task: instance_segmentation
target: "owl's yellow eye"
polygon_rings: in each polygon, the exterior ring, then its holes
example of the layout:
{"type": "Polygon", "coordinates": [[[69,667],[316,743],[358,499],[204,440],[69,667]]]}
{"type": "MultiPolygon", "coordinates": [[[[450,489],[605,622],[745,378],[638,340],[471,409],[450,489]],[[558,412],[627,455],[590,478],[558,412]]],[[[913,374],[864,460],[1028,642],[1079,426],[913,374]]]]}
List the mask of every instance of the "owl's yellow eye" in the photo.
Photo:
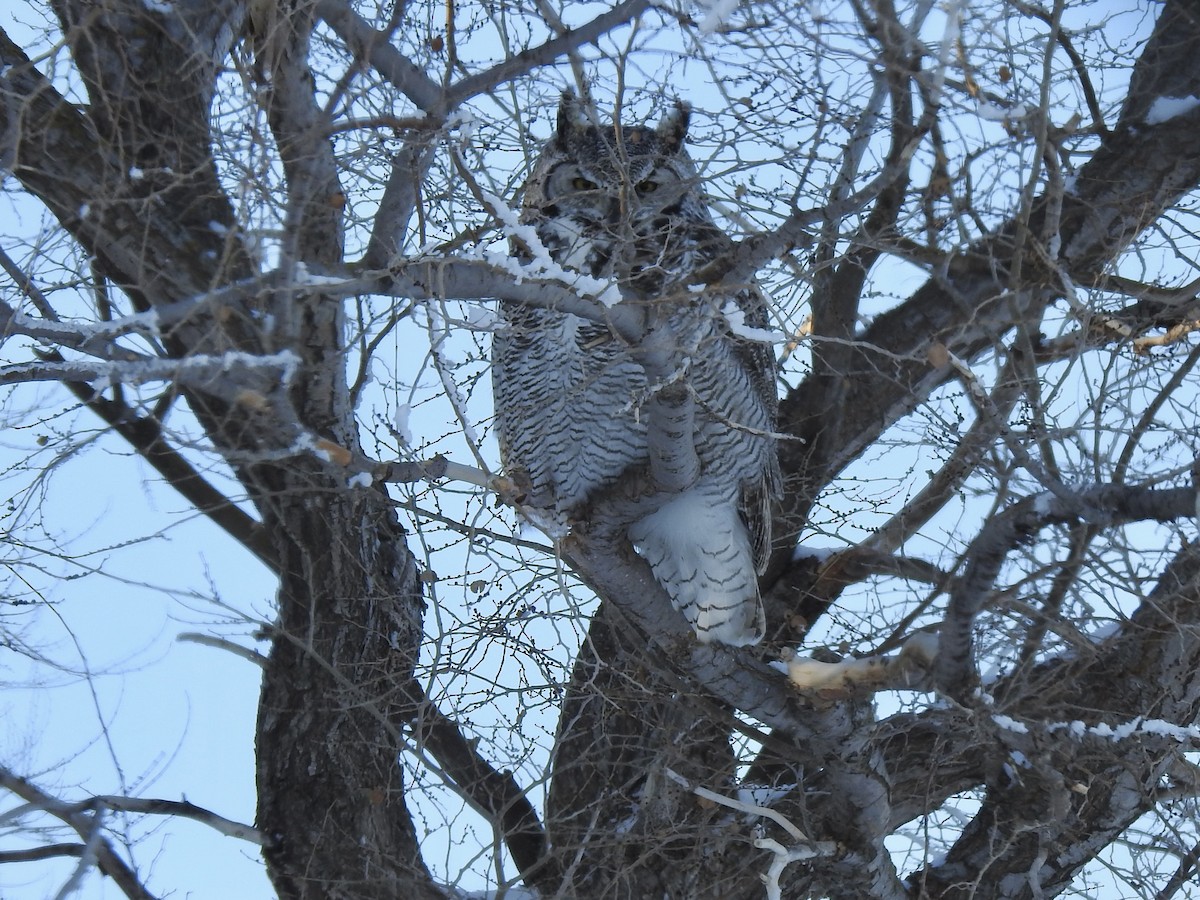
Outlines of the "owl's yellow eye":
{"type": "Polygon", "coordinates": [[[659,186],[657,182],[651,179],[646,179],[636,185],[635,189],[638,194],[647,194],[655,192],[659,186]]]}
{"type": "Polygon", "coordinates": [[[596,183],[582,176],[576,176],[572,181],[572,186],[575,190],[582,191],[592,190],[597,187],[596,183]]]}

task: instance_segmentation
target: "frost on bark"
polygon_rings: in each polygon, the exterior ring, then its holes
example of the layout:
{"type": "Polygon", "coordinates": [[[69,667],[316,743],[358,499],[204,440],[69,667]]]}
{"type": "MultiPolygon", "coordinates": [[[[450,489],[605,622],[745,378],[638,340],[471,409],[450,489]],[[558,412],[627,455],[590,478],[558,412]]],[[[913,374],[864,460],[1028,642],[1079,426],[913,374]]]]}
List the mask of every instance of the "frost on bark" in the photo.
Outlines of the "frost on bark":
{"type": "MultiPolygon", "coordinates": [[[[628,74],[649,72],[638,28],[687,41],[721,75],[724,107],[706,113],[766,128],[742,73],[713,47],[777,60],[756,33],[793,22],[796,53],[829,96],[811,110],[820,128],[843,109],[826,72],[839,42],[795,4],[693,13],[629,0],[567,25],[550,5],[465,12],[461,4],[250,3],[55,0],[51,5],[72,70],[68,79],[0,33],[0,153],[13,181],[73,240],[95,306],[85,329],[0,255],[28,313],[0,305],[4,333],[24,340],[21,363],[0,368],[0,385],[57,380],[188,502],[279,577],[256,734],[257,818],[253,827],[210,822],[256,840],[280,898],[452,897],[428,848],[427,800],[406,771],[435,776],[487,825],[480,854],[541,898],[1041,898],[1076,891],[1106,847],[1135,843],[1139,819],[1200,792],[1194,759],[1200,703],[1200,551],[1186,537],[1198,510],[1187,382],[1198,360],[1196,280],[1177,288],[1129,278],[1119,264],[1152,248],[1190,264],[1200,149],[1200,19],[1191,3],[1164,2],[1129,68],[1125,99],[1104,109],[1057,7],[1003,6],[995,15],[1039,23],[1048,64],[1041,106],[1003,121],[1008,139],[1031,148],[1000,202],[977,181],[946,97],[956,91],[979,115],[999,102],[971,69],[965,4],[946,4],[944,32],[914,23],[931,5],[849,4],[843,24],[869,62],[861,101],[812,149],[779,136],[772,162],[819,199],[811,210],[746,178],[723,200],[722,219],[743,238],[696,277],[711,290],[752,280],[805,294],[809,320],[789,334],[781,380],[779,539],[762,585],[770,634],[756,650],[697,643],[620,527],[647,477],[630,472],[546,549],[521,534],[500,535],[483,488],[513,502],[512,490],[468,459],[418,458],[402,423],[362,415],[359,405],[391,330],[417,309],[427,315],[428,368],[472,452],[482,447],[465,397],[486,379],[441,351],[446,334],[483,325],[445,315],[446,302],[512,300],[607,324],[613,340],[639,344],[644,315],[495,251],[519,233],[507,216],[519,169],[553,79],[612,63],[628,74]],[[522,623],[555,610],[536,600],[506,618],[463,614],[478,641],[535,659],[555,699],[523,706],[506,745],[474,731],[496,699],[437,692],[456,649],[426,618],[440,575],[417,561],[439,541],[421,530],[449,516],[387,483],[474,479],[475,513],[451,524],[474,548],[506,546],[504,586],[576,578],[599,599],[589,619],[573,607],[561,671],[522,623]],[[847,529],[837,553],[805,553],[818,516],[919,423],[958,413],[960,424],[890,514],[847,529]],[[281,225],[267,264],[250,238],[229,152],[215,98],[235,72],[271,163],[258,169],[281,225]],[[1108,458],[1046,412],[1065,384],[1096,391],[1097,432],[1132,436],[1108,458]],[[1157,367],[1161,378],[1111,404],[1103,394],[1119,363],[1068,379],[1096,352],[1157,367]],[[965,498],[989,509],[927,559],[912,550],[925,527],[965,498]],[[901,259],[922,279],[879,308],[874,270],[901,259]],[[520,14],[537,23],[502,51],[471,44],[475,32],[520,14]],[[1091,124],[1064,124],[1049,86],[1076,82],[1091,124]],[[903,865],[895,840],[933,831],[942,843],[903,865]],[[898,615],[863,588],[901,583],[898,615]],[[873,699],[891,689],[919,692],[899,712],[873,699]],[[204,474],[214,460],[234,474],[236,497],[204,474]],[[182,447],[170,417],[193,418],[200,437],[182,447]],[[1098,629],[1105,591],[1121,595],[1108,631],[1098,629]],[[132,401],[124,386],[164,385],[152,403],[132,401]],[[527,712],[548,743],[526,742],[527,712]],[[474,127],[511,114],[510,132],[474,127]],[[803,643],[828,625],[825,653],[803,643]],[[1086,292],[1125,297],[1101,307],[1086,292]]],[[[88,835],[104,809],[200,814],[113,797],[65,804],[0,760],[0,788],[57,818],[81,840],[38,852],[88,858],[129,897],[152,896],[116,845],[88,835]]],[[[1160,896],[1180,896],[1196,869],[1195,845],[1159,873],[1160,896]]],[[[643,409],[686,419],[693,411],[682,385],[643,409]]],[[[725,133],[728,169],[749,168],[738,134],[725,133]]],[[[665,76],[646,92],[660,98],[685,89],[665,76]]],[[[514,695],[546,689],[524,671],[514,695]]]]}

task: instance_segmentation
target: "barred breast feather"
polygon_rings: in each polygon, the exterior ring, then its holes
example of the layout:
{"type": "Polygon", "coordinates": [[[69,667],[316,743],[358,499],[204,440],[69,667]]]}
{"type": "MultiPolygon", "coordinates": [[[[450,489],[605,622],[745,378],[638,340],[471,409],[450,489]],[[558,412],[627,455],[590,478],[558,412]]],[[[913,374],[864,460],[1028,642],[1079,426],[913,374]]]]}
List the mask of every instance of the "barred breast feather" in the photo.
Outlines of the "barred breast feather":
{"type": "MultiPolygon", "coordinates": [[[[695,402],[693,442],[700,472],[682,491],[656,493],[628,524],[627,535],[700,640],[740,646],[761,641],[765,628],[757,581],[769,556],[772,502],[780,489],[774,439],[776,404],[773,358],[769,346],[746,340],[725,318],[726,309],[736,310],[738,322],[762,330],[768,325],[765,299],[753,285],[740,286],[724,296],[710,289],[697,293],[688,286],[694,272],[732,245],[713,221],[685,148],[688,109],[680,104],[658,127],[600,127],[587,120],[578,101],[568,95],[559,111],[558,129],[546,146],[525,188],[521,221],[532,225],[551,257],[563,268],[619,283],[625,303],[640,303],[674,339],[677,373],[695,402]]],[[[525,508],[563,528],[593,508],[592,501],[632,467],[648,467],[647,427],[641,413],[650,386],[631,349],[604,324],[559,311],[503,301],[501,326],[493,341],[493,382],[502,466],[522,491],[525,508]]]]}

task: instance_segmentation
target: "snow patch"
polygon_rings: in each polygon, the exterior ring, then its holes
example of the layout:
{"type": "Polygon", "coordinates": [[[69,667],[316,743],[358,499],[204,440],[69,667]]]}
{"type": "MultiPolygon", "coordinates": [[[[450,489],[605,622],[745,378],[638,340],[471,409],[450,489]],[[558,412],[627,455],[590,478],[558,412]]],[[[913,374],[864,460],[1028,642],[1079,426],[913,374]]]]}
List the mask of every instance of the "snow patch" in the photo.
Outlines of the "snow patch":
{"type": "Polygon", "coordinates": [[[304,453],[310,453],[321,461],[328,463],[333,461],[329,448],[321,445],[315,440],[311,434],[303,433],[298,436],[293,445],[293,449],[297,452],[297,456],[304,453]]]}
{"type": "Polygon", "coordinates": [[[738,789],[736,793],[736,800],[746,804],[760,807],[769,808],[776,802],[786,797],[797,788],[796,783],[774,787],[762,785],[747,785],[738,789]]]}
{"type": "Polygon", "coordinates": [[[374,482],[372,476],[366,472],[360,472],[350,477],[347,481],[348,488],[370,488],[374,482]]]}
{"type": "Polygon", "coordinates": [[[978,101],[976,109],[976,113],[982,120],[1003,123],[1026,118],[1029,114],[1029,109],[1023,104],[1017,104],[1010,108],[1006,108],[986,101],[978,101]]]}
{"type": "Polygon", "coordinates": [[[396,431],[401,442],[408,446],[412,446],[412,435],[409,425],[409,421],[411,413],[411,406],[407,404],[402,404],[397,409],[395,416],[394,423],[396,431]]]}
{"type": "Polygon", "coordinates": [[[1039,516],[1047,517],[1052,513],[1054,496],[1050,491],[1045,491],[1035,495],[1033,502],[1034,510],[1039,516]]]}
{"type": "Polygon", "coordinates": [[[1078,720],[1052,723],[1046,727],[1049,732],[1064,731],[1077,739],[1089,736],[1119,741],[1143,735],[1156,735],[1187,743],[1200,739],[1200,726],[1183,726],[1159,719],[1144,719],[1137,717],[1132,720],[1114,725],[1102,722],[1092,726],[1078,720]]]}
{"type": "Polygon", "coordinates": [[[471,142],[479,126],[478,120],[470,113],[464,110],[458,110],[449,117],[444,126],[447,131],[457,130],[460,142],[465,145],[471,142]]]}
{"type": "Polygon", "coordinates": [[[701,34],[708,35],[713,33],[725,24],[738,5],[738,0],[710,0],[703,4],[707,9],[707,14],[698,26],[701,34]]]}
{"type": "MultiPolygon", "coordinates": [[[[1081,720],[1074,720],[1044,723],[1046,733],[1064,733],[1074,739],[1099,738],[1116,742],[1147,735],[1153,735],[1169,738],[1182,743],[1189,743],[1200,740],[1200,726],[1192,725],[1185,726],[1159,719],[1147,719],[1136,717],[1131,720],[1114,724],[1103,722],[1091,725],[1081,720]]],[[[994,723],[1003,729],[1019,734],[1027,734],[1031,731],[1026,724],[1000,714],[992,716],[994,723]]],[[[1014,750],[1010,755],[1015,763],[1022,765],[1027,763],[1024,757],[1014,750]]]]}
{"type": "Polygon", "coordinates": [[[494,310],[483,307],[471,307],[467,312],[466,323],[472,330],[492,332],[502,323],[494,310]]]}
{"type": "Polygon", "coordinates": [[[1195,96],[1177,97],[1170,97],[1164,96],[1156,99],[1151,105],[1144,118],[1144,123],[1151,126],[1160,124],[1178,116],[1187,114],[1200,105],[1200,97],[1195,96]]]}
{"type": "Polygon", "coordinates": [[[1005,730],[1018,734],[1029,734],[1029,728],[1023,723],[1002,714],[997,714],[992,717],[996,725],[1005,730]]]}
{"type": "Polygon", "coordinates": [[[807,547],[798,545],[794,549],[792,555],[792,560],[797,561],[807,559],[811,559],[823,563],[839,552],[845,549],[837,547],[807,547]]]}
{"type": "Polygon", "coordinates": [[[745,313],[734,301],[730,300],[724,306],[722,313],[731,331],[734,335],[754,342],[770,344],[783,340],[783,336],[771,330],[748,325],[745,322],[745,313]]]}

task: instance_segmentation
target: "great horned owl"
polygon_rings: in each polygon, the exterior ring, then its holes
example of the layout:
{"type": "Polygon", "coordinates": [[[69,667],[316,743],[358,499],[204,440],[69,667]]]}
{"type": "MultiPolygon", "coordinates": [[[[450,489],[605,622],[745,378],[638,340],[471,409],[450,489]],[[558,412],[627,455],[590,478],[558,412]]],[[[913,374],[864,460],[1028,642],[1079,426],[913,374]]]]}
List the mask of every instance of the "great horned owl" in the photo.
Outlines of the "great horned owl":
{"type": "MultiPolygon", "coordinates": [[[[596,126],[585,115],[581,103],[568,92],[560,105],[556,132],[547,143],[525,187],[521,214],[559,267],[619,285],[623,304],[643,304],[647,316],[663,322],[677,342],[681,379],[695,400],[694,439],[701,475],[685,491],[659,498],[628,526],[628,536],[700,639],[738,646],[759,642],[765,625],[756,581],[770,552],[771,505],[779,480],[773,434],[777,401],[770,347],[743,337],[745,326],[764,329],[768,320],[762,295],[751,284],[718,296],[689,284],[694,273],[732,245],[711,219],[694,165],[684,149],[690,109],[680,103],[655,127],[596,126]]],[[[525,491],[524,504],[546,517],[566,524],[626,471],[649,462],[643,402],[654,391],[633,347],[602,322],[515,302],[504,302],[492,349],[497,432],[504,469],[525,491]]]]}

